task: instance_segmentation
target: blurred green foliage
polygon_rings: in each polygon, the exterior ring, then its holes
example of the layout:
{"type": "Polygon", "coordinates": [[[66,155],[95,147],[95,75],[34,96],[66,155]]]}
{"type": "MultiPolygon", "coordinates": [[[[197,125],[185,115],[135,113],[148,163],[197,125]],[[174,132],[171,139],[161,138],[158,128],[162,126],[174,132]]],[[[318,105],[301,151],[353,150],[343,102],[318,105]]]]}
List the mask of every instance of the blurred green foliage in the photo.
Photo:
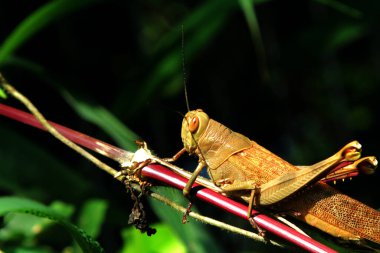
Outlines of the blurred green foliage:
{"type": "MultiPolygon", "coordinates": [[[[376,155],[379,149],[376,142],[379,125],[378,108],[380,47],[378,30],[380,3],[364,1],[311,0],[307,1],[231,0],[185,1],[135,1],[105,0],[11,1],[1,1],[0,16],[0,70],[9,81],[32,100],[49,119],[130,150],[134,149],[133,141],[137,138],[144,139],[159,156],[166,157],[173,155],[181,147],[180,136],[181,114],[186,112],[183,86],[185,73],[191,109],[202,108],[213,118],[253,139],[293,163],[306,164],[315,162],[327,156],[350,140],[357,139],[364,145],[364,153],[376,155]]],[[[274,249],[193,221],[186,225],[179,224],[181,215],[169,210],[162,212],[163,208],[152,202],[146,205],[150,220],[157,224],[158,238],[171,238],[150,243],[146,235],[136,235],[127,224],[131,201],[123,186],[46,134],[2,117],[0,128],[0,194],[33,199],[53,208],[51,203],[61,203],[58,213],[63,213],[68,226],[80,227],[99,242],[106,252],[131,252],[131,247],[141,247],[139,252],[150,252],[152,244],[158,252],[166,252],[173,247],[178,252],[232,251],[239,252],[273,252],[274,249]]],[[[44,218],[33,218],[29,215],[11,213],[4,217],[0,235],[0,248],[8,252],[77,252],[79,248],[63,229],[57,228],[44,218]],[[30,233],[29,229],[38,223],[38,233],[30,233]]],[[[369,177],[359,177],[347,184],[336,186],[346,193],[376,208],[380,207],[376,186],[380,179],[379,174],[369,177]]],[[[247,224],[212,207],[198,204],[201,213],[250,229],[247,224]]],[[[311,229],[313,236],[337,248],[330,238],[311,229]]],[[[191,169],[195,162],[184,159],[181,165],[191,169]]],[[[5,103],[20,107],[14,100],[8,98],[5,103]]],[[[78,230],[68,232],[74,237],[78,230]]]]}
{"type": "MultiPolygon", "coordinates": [[[[8,214],[9,212],[13,212],[5,217],[5,221],[6,227],[1,230],[1,241],[5,242],[20,241],[24,242],[24,245],[19,245],[14,248],[15,252],[26,245],[30,246],[34,244],[32,241],[41,231],[44,232],[50,228],[51,223],[45,219],[39,219],[35,217],[38,217],[46,218],[56,222],[66,228],[80,246],[81,249],[85,252],[92,252],[94,253],[103,252],[103,250],[98,243],[89,236],[81,229],[69,223],[61,213],[68,209],[63,205],[56,203],[53,207],[49,208],[38,203],[27,199],[12,197],[2,197],[0,200],[0,215],[8,214]],[[29,215],[29,217],[22,214],[31,214],[37,216],[34,217],[29,215]],[[58,214],[56,210],[61,211],[58,214]]],[[[4,247],[4,251],[9,251],[9,247],[4,247]]],[[[39,251],[38,247],[32,250],[39,251]]]]}

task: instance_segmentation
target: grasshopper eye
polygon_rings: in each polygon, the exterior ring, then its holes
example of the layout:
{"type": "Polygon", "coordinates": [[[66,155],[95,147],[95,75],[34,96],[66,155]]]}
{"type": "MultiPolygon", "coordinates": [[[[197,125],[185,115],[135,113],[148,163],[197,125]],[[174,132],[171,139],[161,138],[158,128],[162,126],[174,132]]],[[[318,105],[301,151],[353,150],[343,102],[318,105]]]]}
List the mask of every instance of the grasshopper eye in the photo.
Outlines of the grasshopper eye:
{"type": "Polygon", "coordinates": [[[199,119],[198,117],[194,117],[190,119],[189,124],[189,130],[192,134],[193,132],[194,134],[195,130],[196,132],[199,126],[199,119]]]}

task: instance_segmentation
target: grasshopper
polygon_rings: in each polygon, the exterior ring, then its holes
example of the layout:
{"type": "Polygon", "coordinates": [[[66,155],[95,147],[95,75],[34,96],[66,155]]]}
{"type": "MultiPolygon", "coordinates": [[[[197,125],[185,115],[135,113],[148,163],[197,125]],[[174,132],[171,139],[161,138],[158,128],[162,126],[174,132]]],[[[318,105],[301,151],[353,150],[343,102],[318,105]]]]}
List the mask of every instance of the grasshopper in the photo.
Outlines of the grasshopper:
{"type": "Polygon", "coordinates": [[[187,112],[182,123],[181,136],[184,147],[171,160],[175,160],[186,152],[199,158],[198,164],[182,193],[189,197],[191,187],[205,166],[211,179],[216,186],[220,187],[225,195],[241,199],[249,203],[249,211],[247,215],[250,216],[252,206],[269,206],[282,211],[289,211],[289,214],[336,237],[348,240],[355,240],[365,239],[380,244],[380,212],[373,209],[341,193],[320,180],[324,178],[337,178],[341,171],[360,168],[371,172],[377,165],[376,157],[367,157],[360,159],[361,151],[361,145],[356,141],[349,143],[334,155],[320,162],[310,166],[295,166],[287,162],[250,139],[233,131],[212,119],[202,109],[187,112]],[[348,163],[338,171],[331,172],[333,167],[344,162],[348,163]]]}

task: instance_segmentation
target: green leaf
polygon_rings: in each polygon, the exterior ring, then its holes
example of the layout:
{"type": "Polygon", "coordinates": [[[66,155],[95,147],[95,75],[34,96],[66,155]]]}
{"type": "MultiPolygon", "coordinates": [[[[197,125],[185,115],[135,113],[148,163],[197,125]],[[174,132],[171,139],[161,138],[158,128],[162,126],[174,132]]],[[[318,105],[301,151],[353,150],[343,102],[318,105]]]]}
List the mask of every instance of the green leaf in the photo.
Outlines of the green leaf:
{"type": "Polygon", "coordinates": [[[60,214],[66,218],[68,219],[69,218],[72,216],[75,210],[74,206],[70,204],[61,201],[57,201],[57,200],[51,203],[49,207],[56,212],[60,214]]]}
{"type": "MultiPolygon", "coordinates": [[[[31,60],[20,57],[14,56],[15,55],[10,55],[7,59],[6,61],[7,67],[16,67],[21,69],[19,70],[26,70],[37,75],[37,76],[44,77],[47,75],[43,66],[31,60]]],[[[1,66],[1,62],[0,64],[1,66]]]]}
{"type": "Polygon", "coordinates": [[[98,236],[101,229],[101,226],[104,220],[108,205],[107,201],[100,199],[93,199],[86,201],[86,202],[82,208],[79,218],[79,220],[78,225],[88,234],[94,238],[98,236]]]}
{"type": "MultiPolygon", "coordinates": [[[[83,196],[90,192],[96,191],[96,185],[82,176],[80,172],[70,167],[61,159],[53,155],[46,149],[41,147],[40,143],[35,143],[23,136],[14,129],[10,129],[5,126],[0,127],[1,144],[0,149],[1,166],[0,173],[0,190],[40,200],[49,199],[63,199],[70,202],[81,201],[80,196],[83,196]],[[20,150],[22,153],[22,161],[20,164],[20,150]]],[[[35,132],[39,135],[47,135],[43,132],[35,132]]]]}
{"type": "Polygon", "coordinates": [[[67,221],[65,217],[59,214],[50,208],[37,202],[27,199],[20,198],[14,197],[0,197],[0,216],[3,216],[8,213],[11,212],[25,213],[40,217],[47,218],[54,221],[63,226],[67,230],[80,246],[84,252],[103,252],[103,250],[99,244],[99,243],[86,234],[83,230],[67,221]]]}
{"type": "Polygon", "coordinates": [[[343,26],[339,26],[332,30],[331,35],[330,34],[328,43],[326,46],[327,50],[333,52],[338,49],[343,47],[348,44],[362,37],[363,37],[366,32],[366,30],[363,26],[355,24],[344,24],[343,26]]]}
{"type": "Polygon", "coordinates": [[[354,18],[361,18],[363,15],[364,14],[360,11],[350,6],[335,0],[313,0],[315,1],[330,7],[346,15],[350,16],[354,18]]]}
{"type": "Polygon", "coordinates": [[[138,135],[128,128],[120,121],[110,112],[108,110],[101,106],[92,105],[76,99],[66,91],[62,91],[62,94],[66,100],[83,119],[88,121],[96,125],[109,135],[119,146],[127,150],[132,151],[136,151],[136,146],[135,141],[139,139],[138,135]]]}
{"type": "MultiPolygon", "coordinates": [[[[13,213],[13,212],[6,215],[4,219],[7,226],[1,230],[0,236],[0,240],[9,240],[9,237],[16,235],[23,235],[27,238],[32,238],[43,231],[49,228],[55,222],[51,220],[23,213],[13,213]]],[[[55,201],[50,205],[50,209],[54,211],[62,216],[67,219],[74,211],[73,206],[59,201],[55,201]]]]}
{"type": "MultiPolygon", "coordinates": [[[[35,216],[24,213],[10,212],[4,216],[4,224],[0,230],[0,244],[7,245],[7,246],[1,249],[6,252],[28,252],[52,252],[50,249],[47,251],[46,247],[55,248],[59,245],[63,247],[70,245],[72,239],[69,233],[68,233],[56,222],[47,218],[35,216]],[[15,250],[12,245],[18,245],[15,250]]],[[[50,205],[50,209],[54,211],[67,219],[74,211],[74,206],[59,201],[55,201],[50,205]]],[[[79,246],[78,246],[78,252],[81,252],[79,246]]]]}
{"type": "Polygon", "coordinates": [[[265,81],[269,80],[269,71],[266,62],[267,62],[266,58],[265,49],[260,30],[260,27],[257,18],[255,8],[255,4],[253,0],[239,0],[240,6],[245,16],[250,32],[255,50],[257,54],[257,60],[261,75],[263,80],[265,81]]]}
{"type": "Polygon", "coordinates": [[[121,253],[133,253],[137,252],[152,253],[163,253],[170,252],[183,253],[187,252],[185,247],[183,243],[173,230],[172,231],[171,227],[163,223],[153,224],[152,227],[156,228],[157,232],[151,236],[143,235],[140,231],[133,227],[129,227],[129,228],[122,231],[122,236],[124,244],[121,253]]]}
{"type": "Polygon", "coordinates": [[[6,99],[7,98],[7,94],[5,92],[1,87],[0,90],[0,98],[6,99]]]}
{"type": "Polygon", "coordinates": [[[0,65],[7,61],[10,56],[29,39],[34,35],[45,27],[51,24],[64,16],[72,13],[89,4],[95,3],[98,1],[90,0],[84,0],[80,1],[74,0],[56,0],[49,2],[38,9],[22,21],[7,38],[0,47],[0,65]]]}

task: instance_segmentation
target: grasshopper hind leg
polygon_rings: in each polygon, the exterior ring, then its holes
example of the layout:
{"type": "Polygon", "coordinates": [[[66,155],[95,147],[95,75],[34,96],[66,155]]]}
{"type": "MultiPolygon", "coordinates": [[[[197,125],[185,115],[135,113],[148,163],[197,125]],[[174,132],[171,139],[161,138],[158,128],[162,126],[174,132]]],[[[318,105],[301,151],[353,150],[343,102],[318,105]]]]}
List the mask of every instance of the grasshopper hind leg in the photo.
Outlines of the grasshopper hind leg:
{"type": "Polygon", "coordinates": [[[251,190],[251,192],[250,196],[248,209],[247,216],[249,219],[252,215],[252,210],[253,206],[259,206],[260,204],[260,200],[261,194],[260,187],[256,186],[255,186],[253,190],[251,190]]]}
{"type": "Polygon", "coordinates": [[[256,215],[259,215],[256,212],[252,214],[252,212],[253,206],[257,207],[261,207],[260,201],[261,203],[261,187],[256,184],[254,180],[250,180],[246,181],[235,181],[231,183],[226,183],[225,185],[220,186],[222,187],[223,191],[232,193],[235,191],[242,191],[250,190],[250,195],[243,199],[249,203],[247,212],[247,216],[248,220],[252,226],[253,228],[257,230],[259,235],[265,238],[265,233],[266,231],[259,226],[254,219],[256,215]]]}

